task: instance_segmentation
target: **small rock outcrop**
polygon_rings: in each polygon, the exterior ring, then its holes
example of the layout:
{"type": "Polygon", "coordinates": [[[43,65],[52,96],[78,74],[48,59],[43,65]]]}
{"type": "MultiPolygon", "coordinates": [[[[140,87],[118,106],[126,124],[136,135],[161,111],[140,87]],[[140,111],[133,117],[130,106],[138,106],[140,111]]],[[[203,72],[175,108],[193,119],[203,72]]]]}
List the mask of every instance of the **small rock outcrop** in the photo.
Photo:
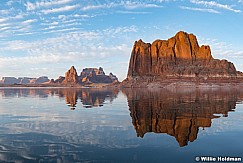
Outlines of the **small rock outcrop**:
{"type": "Polygon", "coordinates": [[[99,69],[95,68],[87,68],[83,69],[83,70],[80,75],[81,81],[84,83],[109,83],[118,82],[118,78],[114,75],[111,73],[108,75],[106,75],[103,69],[103,68],[100,67],[99,69]]]}
{"type": "Polygon", "coordinates": [[[56,83],[60,84],[64,81],[65,77],[61,76],[59,76],[58,79],[57,79],[53,82],[56,83]]]}
{"type": "Polygon", "coordinates": [[[135,42],[133,48],[131,55],[127,77],[127,80],[132,80],[147,77],[159,78],[170,77],[197,77],[212,78],[219,77],[230,78],[234,77],[241,76],[241,73],[236,71],[234,64],[226,60],[222,60],[214,59],[211,53],[210,47],[205,45],[199,46],[197,39],[195,35],[180,31],[173,37],[167,40],[157,40],[152,43],[145,43],[141,40],[135,42]]]}
{"type": "Polygon", "coordinates": [[[33,80],[31,81],[35,84],[40,84],[45,83],[51,81],[47,78],[49,77],[44,76],[42,77],[40,77],[33,80]]]}

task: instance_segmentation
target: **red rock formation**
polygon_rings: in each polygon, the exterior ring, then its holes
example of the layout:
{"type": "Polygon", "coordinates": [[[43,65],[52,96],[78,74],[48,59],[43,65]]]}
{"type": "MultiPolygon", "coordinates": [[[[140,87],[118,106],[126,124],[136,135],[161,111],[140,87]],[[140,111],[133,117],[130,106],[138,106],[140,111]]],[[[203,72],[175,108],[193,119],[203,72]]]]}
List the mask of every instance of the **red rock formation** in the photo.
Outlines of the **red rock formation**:
{"type": "Polygon", "coordinates": [[[152,43],[145,43],[141,40],[135,42],[131,55],[127,79],[130,80],[141,77],[196,77],[200,76],[209,77],[236,77],[238,73],[232,63],[225,60],[217,60],[212,57],[210,47],[205,45],[199,46],[195,35],[180,31],[173,37],[167,40],[157,40],[152,43]]]}
{"type": "Polygon", "coordinates": [[[65,84],[77,84],[78,82],[78,76],[76,70],[74,66],[72,66],[65,74],[65,78],[62,83],[65,84]]]}
{"type": "Polygon", "coordinates": [[[49,82],[49,84],[57,84],[74,85],[83,84],[102,83],[114,83],[119,82],[117,77],[111,73],[108,75],[107,76],[101,67],[99,69],[95,68],[85,68],[80,74],[80,76],[77,75],[77,72],[74,66],[73,66],[65,73],[65,77],[60,76],[59,78],[53,81],[49,82]]]}
{"type": "Polygon", "coordinates": [[[99,69],[95,68],[87,68],[83,69],[83,70],[80,75],[80,79],[82,82],[83,83],[109,83],[118,82],[118,78],[114,75],[111,73],[108,75],[106,75],[103,69],[103,68],[100,67],[99,69]]]}

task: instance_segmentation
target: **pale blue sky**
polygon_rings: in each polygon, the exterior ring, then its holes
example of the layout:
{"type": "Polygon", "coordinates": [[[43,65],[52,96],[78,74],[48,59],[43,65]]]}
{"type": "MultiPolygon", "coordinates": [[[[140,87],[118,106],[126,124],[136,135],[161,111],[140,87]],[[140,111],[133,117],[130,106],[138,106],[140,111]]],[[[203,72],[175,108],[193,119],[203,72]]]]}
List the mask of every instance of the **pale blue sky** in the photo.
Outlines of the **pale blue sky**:
{"type": "Polygon", "coordinates": [[[213,58],[226,59],[234,63],[237,69],[243,71],[243,5],[243,0],[217,0],[213,1],[207,0],[128,0],[49,0],[2,0],[0,6],[0,76],[30,77],[47,76],[51,78],[56,78],[60,75],[62,75],[74,64],[79,74],[84,67],[103,67],[106,73],[113,72],[122,80],[126,77],[130,55],[134,41],[141,38],[146,42],[151,42],[156,39],[167,39],[180,30],[195,34],[198,38],[200,44],[210,44],[212,51],[213,58]]]}

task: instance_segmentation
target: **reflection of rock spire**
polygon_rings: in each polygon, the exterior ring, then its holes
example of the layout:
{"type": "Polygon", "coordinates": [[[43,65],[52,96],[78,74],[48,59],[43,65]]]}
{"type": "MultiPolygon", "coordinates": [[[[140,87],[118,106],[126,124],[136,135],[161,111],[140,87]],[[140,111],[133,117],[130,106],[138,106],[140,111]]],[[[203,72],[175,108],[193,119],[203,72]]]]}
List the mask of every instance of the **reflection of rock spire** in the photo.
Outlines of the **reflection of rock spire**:
{"type": "Polygon", "coordinates": [[[105,90],[99,89],[88,89],[90,90],[84,89],[81,94],[81,101],[84,106],[84,107],[88,108],[104,106],[103,105],[106,99],[110,99],[110,101],[111,103],[113,99],[117,97],[118,91],[118,90],[109,90],[103,89],[105,90]]]}
{"type": "Polygon", "coordinates": [[[67,105],[71,107],[71,110],[74,110],[76,106],[78,97],[76,90],[70,90],[66,92],[66,103],[69,104],[67,105]]]}
{"type": "Polygon", "coordinates": [[[162,133],[166,133],[170,135],[175,137],[178,142],[180,146],[186,146],[188,143],[188,141],[193,142],[197,137],[198,132],[200,127],[211,127],[211,119],[220,117],[213,114],[218,114],[227,115],[229,111],[232,111],[235,107],[237,99],[235,94],[231,92],[197,92],[177,93],[175,94],[167,92],[166,93],[160,92],[138,91],[132,90],[125,90],[124,92],[128,97],[128,102],[131,118],[132,116],[132,122],[137,133],[137,137],[143,137],[147,132],[162,133]]]}
{"type": "Polygon", "coordinates": [[[63,97],[65,97],[67,106],[70,106],[70,109],[74,110],[77,104],[78,99],[79,97],[84,107],[87,108],[98,107],[103,106],[104,102],[107,100],[111,101],[110,102],[114,101],[112,100],[117,97],[118,91],[119,90],[113,89],[75,89],[69,88],[71,89],[58,89],[58,96],[63,97]]]}
{"type": "Polygon", "coordinates": [[[79,98],[84,108],[100,107],[103,106],[106,100],[110,102],[110,103],[116,98],[119,91],[116,89],[85,89],[65,88],[61,88],[41,89],[24,88],[22,89],[0,89],[0,94],[1,96],[10,98],[11,97],[18,97],[33,96],[37,96],[40,98],[48,98],[49,95],[53,96],[55,95],[65,99],[67,105],[73,110],[76,108],[77,102],[79,98]]]}

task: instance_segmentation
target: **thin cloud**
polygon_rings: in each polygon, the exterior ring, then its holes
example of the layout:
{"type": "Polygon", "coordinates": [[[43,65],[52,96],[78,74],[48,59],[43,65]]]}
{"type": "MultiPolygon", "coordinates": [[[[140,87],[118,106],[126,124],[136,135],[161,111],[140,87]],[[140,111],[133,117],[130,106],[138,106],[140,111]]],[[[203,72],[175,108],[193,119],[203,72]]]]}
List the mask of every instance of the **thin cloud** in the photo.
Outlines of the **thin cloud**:
{"type": "Polygon", "coordinates": [[[160,6],[156,4],[152,4],[142,3],[135,2],[127,1],[123,3],[122,2],[122,6],[124,6],[124,8],[129,9],[145,8],[160,8],[164,6],[160,6]]]}
{"type": "Polygon", "coordinates": [[[243,49],[235,49],[232,44],[228,43],[229,42],[224,42],[217,39],[213,39],[209,38],[205,39],[206,38],[200,38],[199,36],[199,44],[204,45],[210,45],[210,46],[212,50],[212,54],[215,58],[226,59],[235,58],[240,57],[241,54],[243,54],[243,49]]]}
{"type": "Polygon", "coordinates": [[[232,6],[227,5],[223,4],[213,1],[208,1],[194,0],[190,0],[191,3],[196,4],[203,5],[207,7],[215,7],[227,10],[232,11],[236,13],[238,13],[242,12],[241,10],[233,9],[232,6]]]}
{"type": "Polygon", "coordinates": [[[26,24],[37,22],[37,19],[29,19],[27,20],[26,20],[21,23],[26,24]]]}
{"type": "Polygon", "coordinates": [[[110,28],[103,30],[104,34],[112,36],[110,35],[122,34],[120,33],[125,33],[136,32],[134,33],[138,32],[138,28],[136,26],[132,25],[133,26],[124,27],[110,28]]]}
{"type": "Polygon", "coordinates": [[[146,12],[132,11],[118,11],[115,13],[124,14],[151,14],[151,12],[146,12]]]}
{"type": "Polygon", "coordinates": [[[8,19],[6,18],[0,18],[0,23],[6,22],[8,19]]]}
{"type": "Polygon", "coordinates": [[[36,8],[35,4],[30,2],[28,2],[24,5],[26,6],[26,10],[29,11],[37,9],[36,8]]]}
{"type": "Polygon", "coordinates": [[[166,2],[172,2],[170,1],[174,2],[172,1],[178,1],[176,0],[150,0],[153,2],[161,2],[159,3],[166,2]]]}
{"type": "Polygon", "coordinates": [[[70,2],[72,2],[72,0],[52,0],[50,1],[42,1],[34,3],[28,2],[25,4],[27,12],[28,11],[29,11],[37,9],[43,7],[51,7],[57,5],[62,5],[66,4],[70,2]]]}
{"type": "Polygon", "coordinates": [[[37,2],[36,5],[38,6],[45,7],[49,7],[55,5],[61,5],[66,4],[72,2],[72,0],[54,0],[50,1],[45,1],[37,2]]]}
{"type": "Polygon", "coordinates": [[[212,9],[198,8],[188,7],[184,6],[180,6],[178,7],[184,10],[189,10],[196,11],[205,12],[219,14],[220,12],[216,10],[212,9]]]}
{"type": "Polygon", "coordinates": [[[115,5],[110,5],[112,4],[108,5],[92,5],[86,6],[80,9],[83,11],[93,10],[100,9],[108,8],[115,7],[115,5]]]}
{"type": "Polygon", "coordinates": [[[144,8],[159,8],[164,7],[156,4],[148,3],[150,4],[146,3],[137,2],[127,1],[122,1],[119,3],[113,3],[112,1],[112,3],[96,5],[91,5],[85,6],[82,8],[80,9],[83,11],[93,10],[102,9],[107,9],[119,7],[122,7],[126,9],[133,10],[131,9],[144,8]]]}
{"type": "Polygon", "coordinates": [[[42,13],[47,14],[56,13],[61,12],[65,12],[74,10],[74,9],[79,7],[79,5],[72,5],[70,6],[66,6],[58,8],[54,8],[45,10],[41,10],[42,13]]]}
{"type": "Polygon", "coordinates": [[[10,10],[0,10],[0,14],[3,15],[8,15],[10,12],[10,10]]]}
{"type": "Polygon", "coordinates": [[[4,27],[0,27],[0,31],[4,31],[10,29],[10,27],[6,27],[8,26],[4,27]]]}

